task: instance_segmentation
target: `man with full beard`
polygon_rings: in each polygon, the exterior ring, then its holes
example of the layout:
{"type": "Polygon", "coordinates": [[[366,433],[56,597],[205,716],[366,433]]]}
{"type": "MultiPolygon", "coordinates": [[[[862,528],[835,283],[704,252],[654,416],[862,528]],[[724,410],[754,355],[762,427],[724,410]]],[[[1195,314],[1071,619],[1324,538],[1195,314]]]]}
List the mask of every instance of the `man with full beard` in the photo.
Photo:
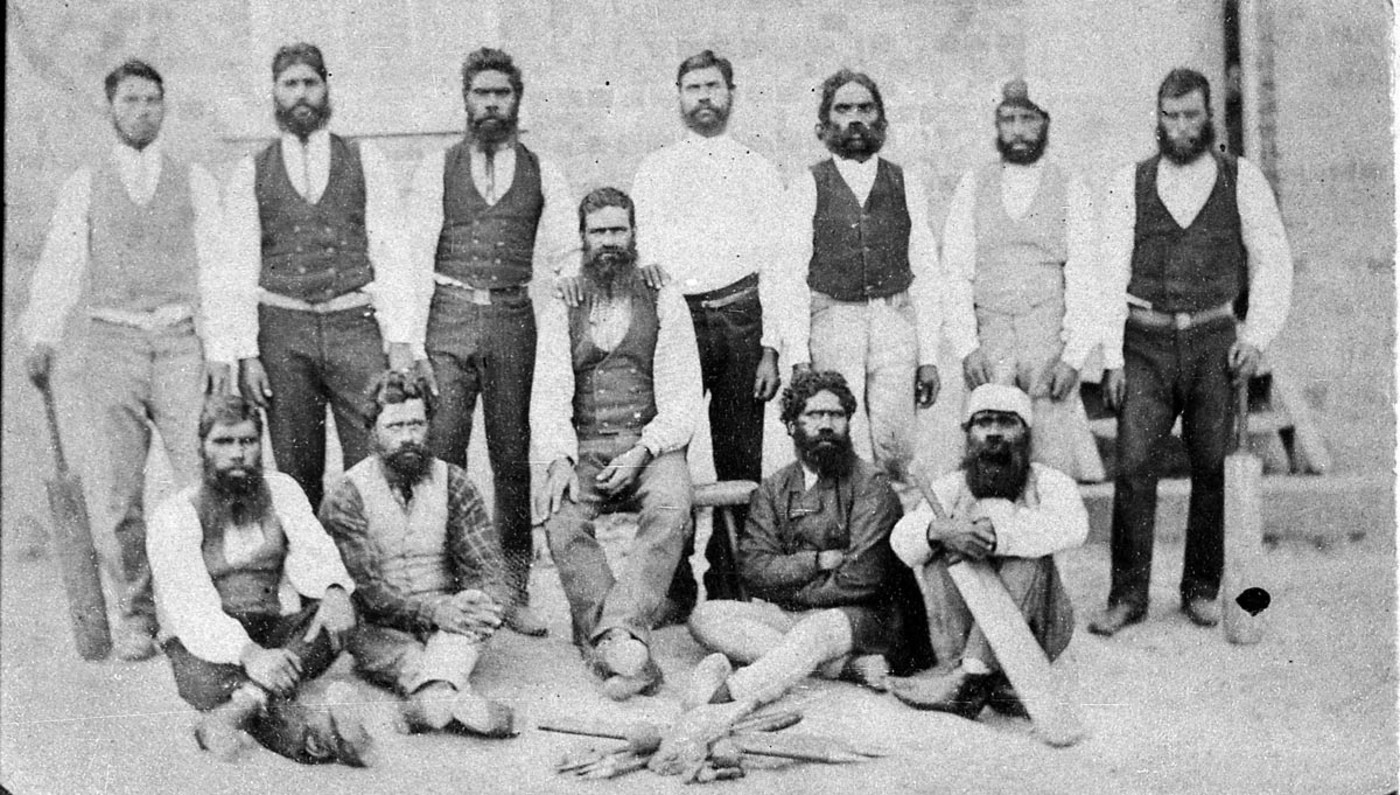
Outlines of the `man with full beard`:
{"type": "Polygon", "coordinates": [[[1118,173],[1109,187],[1114,200],[1106,206],[1104,253],[1115,303],[1105,333],[1105,400],[1118,411],[1117,462],[1111,540],[1112,579],[1107,608],[1088,625],[1091,631],[1108,637],[1147,615],[1157,496],[1157,446],[1180,416],[1192,476],[1180,592],[1182,612],[1196,625],[1208,627],[1219,622],[1218,592],[1223,570],[1224,461],[1236,418],[1236,394],[1257,370],[1262,353],[1285,321],[1291,295],[1292,265],[1289,246],[1273,193],[1259,169],[1248,161],[1214,151],[1209,82],[1197,71],[1176,68],[1165,77],[1158,91],[1158,154],[1118,173]],[[1242,295],[1248,295],[1248,318],[1244,323],[1242,295]]]}
{"type": "Polygon", "coordinates": [[[810,298],[810,348],[813,367],[841,372],[865,406],[852,417],[851,434],[857,454],[885,471],[900,488],[906,488],[905,468],[912,457],[916,427],[915,405],[925,409],[935,402],[940,385],[937,362],[942,314],[936,241],[928,227],[927,200],[921,179],[907,176],[901,167],[879,156],[889,125],[880,91],[870,76],[843,68],[823,81],[816,134],[834,156],[811,166],[810,176],[795,180],[789,192],[798,232],[793,244],[806,267],[810,298]]]}
{"type": "MultiPolygon", "coordinates": [[[[765,405],[780,388],[779,354],[794,368],[808,363],[806,302],[786,241],[782,183],[777,169],[765,158],[733,138],[728,131],[737,91],[731,62],[707,49],[681,62],[675,82],[685,137],[645,157],[634,178],[632,194],[637,207],[637,244],[645,277],[659,287],[658,266],[686,298],[697,339],[704,389],[711,394],[708,412],[715,472],[719,479],[758,481],[762,475],[762,446],[765,405]]],[[[729,548],[717,532],[704,552],[709,565],[703,579],[707,598],[737,598],[736,572],[729,548]]],[[[684,622],[698,598],[688,554],[689,542],[669,598],[667,621],[684,622]]]]}
{"type": "Polygon", "coordinates": [[[163,644],[180,696],[202,713],[194,733],[199,746],[228,762],[240,756],[244,729],[270,750],[303,763],[337,761],[356,766],[367,764],[368,738],[347,705],[358,701],[349,685],[315,682],[332,664],[356,621],[349,593],[354,586],[331,539],[320,526],[298,484],[287,475],[261,469],[261,413],[238,395],[211,395],[198,422],[203,479],[171,496],[155,512],[147,539],[157,601],[168,637],[163,644]]]}
{"type": "Polygon", "coordinates": [[[949,278],[948,317],[950,345],[961,360],[968,390],[989,382],[1016,385],[1032,397],[1036,415],[1032,457],[1080,480],[1100,481],[1105,475],[1077,389],[1084,361],[1101,340],[1105,313],[1091,195],[1080,178],[1044,156],[1049,136],[1050,114],[1030,98],[1025,80],[1007,81],[995,111],[996,145],[1001,157],[966,172],[952,199],[944,231],[943,260],[949,278]]]}
{"type": "Polygon", "coordinates": [[[709,600],[696,609],[688,625],[697,642],[717,652],[701,661],[682,697],[685,707],[729,701],[772,702],[813,671],[827,678],[844,677],[883,691],[889,671],[903,674],[929,663],[923,612],[911,572],[898,564],[887,539],[902,510],[884,474],[854,454],[848,424],[858,404],[839,372],[811,371],[798,374],[782,397],[782,418],[794,444],[797,460],[764,480],[753,496],[739,551],[742,580],[754,596],[754,601],[709,600]],[[734,673],[731,661],[747,666],[734,673]]]}
{"type": "Polygon", "coordinates": [[[540,456],[550,462],[544,487],[536,496],[537,512],[544,516],[548,542],[570,607],[574,640],[610,698],[622,700],[638,693],[653,694],[662,682],[662,672],[650,655],[650,637],[691,527],[691,486],[685,454],[702,401],[694,328],[680,294],[671,286],[649,287],[637,271],[633,203],[623,191],[604,187],[589,193],[578,207],[579,229],[583,241],[582,302],[573,307],[554,299],[541,305],[536,379],[530,418],[540,456]],[[615,575],[595,534],[594,521],[600,513],[638,511],[638,527],[623,569],[615,575]]]}
{"type": "Polygon", "coordinates": [[[536,321],[529,286],[551,284],[564,256],[577,249],[573,215],[575,207],[561,169],[519,141],[518,119],[524,87],[521,70],[506,52],[484,47],[469,54],[462,68],[462,91],[468,121],[463,139],[444,151],[428,154],[414,176],[409,215],[415,231],[412,250],[419,335],[426,334],[426,351],[390,346],[391,367],[404,368],[416,360],[437,399],[437,412],[427,443],[434,456],[464,468],[478,396],[484,410],[486,439],[494,481],[495,517],[511,579],[512,597],[504,603],[506,626],[527,635],[544,635],[547,627],[529,608],[528,582],[532,555],[528,413],[535,369],[536,321]]]}
{"type": "Polygon", "coordinates": [[[239,360],[241,394],[267,411],[271,442],[279,469],[295,478],[315,507],[321,502],[326,451],[326,403],[330,403],[346,469],[365,457],[369,449],[361,398],[368,383],[386,367],[385,342],[407,344],[415,341],[414,314],[398,216],[399,194],[386,160],[370,142],[345,139],[326,130],[332,114],[325,62],[317,46],[301,43],[280,47],[272,61],[274,115],[282,136],[236,167],[227,191],[229,258],[221,287],[230,308],[211,325],[223,342],[221,349],[239,360]]]}
{"type": "Polygon", "coordinates": [[[108,153],[75,171],[61,189],[42,254],[30,284],[30,302],[19,324],[30,351],[26,363],[29,379],[42,390],[49,390],[56,360],[79,361],[81,391],[86,397],[84,434],[102,441],[97,450],[108,476],[104,502],[121,557],[118,581],[120,623],[114,627],[113,639],[117,658],[134,662],[155,655],[157,623],[146,553],[145,476],[153,426],[158,432],[176,481],[182,486],[198,478],[197,444],[193,434],[207,386],[225,392],[230,377],[202,320],[208,321],[220,296],[213,283],[222,264],[218,184],[202,166],[173,157],[161,134],[165,111],[165,87],[161,73],[143,61],[129,60],[114,68],[104,80],[113,137],[108,153]],[[84,315],[79,353],[69,353],[62,344],[66,321],[79,304],[84,315]]]}
{"type": "Polygon", "coordinates": [[[962,560],[990,561],[1048,657],[1054,661],[1067,646],[1073,633],[1073,608],[1060,579],[1053,553],[1083,544],[1088,532],[1087,513],[1074,480],[1049,466],[1031,461],[1033,409],[1029,397],[1013,385],[985,384],[973,390],[964,414],[967,448],[962,467],[931,484],[944,516],[938,519],[926,501],[899,522],[889,540],[894,551],[909,567],[924,567],[930,627],[937,628],[931,644],[939,658],[934,670],[895,685],[896,698],[916,708],[951,712],[973,720],[987,704],[1003,714],[1026,715],[1004,674],[999,671],[993,651],[972,617],[947,569],[962,560]]]}
{"type": "Polygon", "coordinates": [[[435,415],[432,393],[425,379],[403,371],[387,371],[370,388],[373,454],[349,470],[328,494],[320,510],[321,521],[333,537],[356,584],[355,601],[364,620],[349,644],[360,675],[409,699],[403,711],[411,729],[440,730],[454,724],[491,738],[511,735],[512,710],[473,692],[469,679],[511,596],[498,539],[482,500],[462,468],[433,457],[425,444],[435,415]]]}

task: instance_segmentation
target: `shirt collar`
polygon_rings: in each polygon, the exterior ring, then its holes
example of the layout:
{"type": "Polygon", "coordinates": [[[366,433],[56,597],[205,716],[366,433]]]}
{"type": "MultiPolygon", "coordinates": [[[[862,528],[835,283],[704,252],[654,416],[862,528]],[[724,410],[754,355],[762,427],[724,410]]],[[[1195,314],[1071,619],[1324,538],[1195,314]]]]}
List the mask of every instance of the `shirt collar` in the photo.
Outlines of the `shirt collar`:
{"type": "MultiPolygon", "coordinates": [[[[313,132],[307,139],[306,145],[309,150],[318,151],[328,147],[330,132],[324,127],[313,132]]],[[[300,149],[302,145],[301,139],[289,132],[284,131],[281,136],[284,148],[293,148],[300,149]]]]}
{"type": "Polygon", "coordinates": [[[875,155],[862,162],[852,159],[848,159],[833,154],[833,158],[839,172],[843,174],[861,174],[869,179],[873,179],[878,169],[880,157],[875,155]]]}
{"type": "Polygon", "coordinates": [[[697,147],[707,151],[715,151],[732,145],[732,138],[727,130],[714,137],[706,137],[688,128],[682,140],[687,145],[697,147]]]}
{"type": "Polygon", "coordinates": [[[163,149],[163,140],[159,135],[142,150],[138,150],[119,140],[114,143],[112,149],[112,155],[120,163],[127,166],[138,166],[146,167],[160,160],[163,149]]]}
{"type": "Polygon", "coordinates": [[[1159,169],[1171,174],[1185,176],[1203,174],[1207,172],[1214,172],[1216,166],[1214,157],[1208,150],[1195,160],[1182,166],[1164,155],[1159,159],[1159,169]]]}

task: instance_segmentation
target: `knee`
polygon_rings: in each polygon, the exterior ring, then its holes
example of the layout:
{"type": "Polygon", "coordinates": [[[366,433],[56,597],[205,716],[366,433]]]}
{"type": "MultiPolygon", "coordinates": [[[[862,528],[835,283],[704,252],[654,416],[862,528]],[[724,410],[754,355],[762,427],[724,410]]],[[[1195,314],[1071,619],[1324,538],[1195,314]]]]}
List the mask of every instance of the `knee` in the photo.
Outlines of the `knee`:
{"type": "Polygon", "coordinates": [[[696,607],[686,625],[692,636],[698,643],[707,648],[717,648],[722,645],[728,627],[732,627],[737,617],[735,606],[743,603],[728,600],[709,600],[696,607]]]}
{"type": "Polygon", "coordinates": [[[850,620],[845,612],[839,609],[826,609],[802,619],[788,634],[793,640],[817,647],[828,653],[835,653],[849,649],[852,635],[850,620]]]}

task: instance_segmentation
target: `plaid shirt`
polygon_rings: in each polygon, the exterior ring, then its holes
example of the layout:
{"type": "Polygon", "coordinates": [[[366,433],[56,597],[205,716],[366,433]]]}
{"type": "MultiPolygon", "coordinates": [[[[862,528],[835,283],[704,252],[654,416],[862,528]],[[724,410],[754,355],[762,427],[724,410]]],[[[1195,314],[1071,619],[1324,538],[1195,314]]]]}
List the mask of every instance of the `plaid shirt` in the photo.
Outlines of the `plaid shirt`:
{"type": "MultiPolygon", "coordinates": [[[[370,622],[412,632],[436,630],[432,617],[436,607],[452,598],[453,593],[411,596],[390,583],[383,577],[384,551],[376,541],[368,525],[361,495],[349,478],[342,478],[324,499],[319,514],[320,520],[337,545],[346,566],[356,584],[354,596],[362,615],[370,622]]],[[[478,589],[504,606],[512,603],[501,546],[495,528],[479,494],[462,468],[447,463],[448,507],[446,553],[459,590],[478,589]]]]}

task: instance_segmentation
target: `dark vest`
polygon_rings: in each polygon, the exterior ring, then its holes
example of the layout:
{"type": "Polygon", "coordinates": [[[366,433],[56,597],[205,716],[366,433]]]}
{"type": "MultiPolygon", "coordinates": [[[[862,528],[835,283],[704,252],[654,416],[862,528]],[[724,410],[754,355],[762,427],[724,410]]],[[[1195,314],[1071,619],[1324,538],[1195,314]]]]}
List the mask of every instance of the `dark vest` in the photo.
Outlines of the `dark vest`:
{"type": "Polygon", "coordinates": [[[573,423],[580,440],[626,433],[637,433],[657,415],[653,385],[653,364],[659,329],[656,292],[638,282],[633,286],[629,329],[613,351],[605,351],[593,344],[589,329],[589,315],[593,298],[569,310],[569,330],[575,382],[573,405],[573,423]]]}
{"type": "Polygon", "coordinates": [[[494,205],[488,205],[472,181],[470,162],[470,145],[463,140],[448,149],[444,160],[443,207],[444,221],[436,253],[435,268],[437,272],[478,288],[502,288],[526,285],[532,277],[535,240],[544,202],[538,157],[522,144],[516,144],[515,172],[511,186],[494,205]]]}
{"type": "Polygon", "coordinates": [[[1154,309],[1164,312],[1196,312],[1235,301],[1247,283],[1247,263],[1236,196],[1238,165],[1233,157],[1216,155],[1217,177],[1208,199],[1190,226],[1183,229],[1172,216],[1157,194],[1158,155],[1138,163],[1135,180],[1136,214],[1131,276],[1128,293],[1151,303],[1154,309]]]}
{"type": "Polygon", "coordinates": [[[860,206],[831,158],[811,166],[817,189],[817,204],[813,222],[813,254],[809,265],[808,286],[841,301],[858,301],[889,296],[907,290],[913,278],[908,259],[908,246],[911,224],[906,202],[902,168],[882,159],[877,164],[877,175],[864,207],[860,206]]]}
{"type": "MultiPolygon", "coordinates": [[[[264,541],[254,552],[250,559],[234,564],[229,562],[224,549],[224,533],[226,528],[202,526],[203,538],[201,549],[205,565],[220,597],[224,612],[231,615],[255,614],[275,616],[281,613],[279,592],[287,550],[287,539],[274,509],[263,522],[264,541]]],[[[198,500],[197,493],[191,500],[198,500]]]]}
{"type": "Polygon", "coordinates": [[[331,134],[330,172],[326,187],[317,204],[309,203],[296,191],[287,176],[280,140],[275,141],[258,155],[255,161],[255,188],[261,225],[262,268],[259,285],[268,291],[314,303],[326,301],[361,288],[373,280],[365,221],[366,188],[358,145],[331,134]]]}
{"type": "Polygon", "coordinates": [[[147,205],[133,203],[112,160],[108,159],[93,172],[89,212],[90,302],[95,306],[148,312],[166,304],[184,304],[194,307],[198,301],[197,273],[198,265],[194,231],[195,215],[189,185],[189,167],[162,156],[161,169],[154,194],[147,205]]]}

